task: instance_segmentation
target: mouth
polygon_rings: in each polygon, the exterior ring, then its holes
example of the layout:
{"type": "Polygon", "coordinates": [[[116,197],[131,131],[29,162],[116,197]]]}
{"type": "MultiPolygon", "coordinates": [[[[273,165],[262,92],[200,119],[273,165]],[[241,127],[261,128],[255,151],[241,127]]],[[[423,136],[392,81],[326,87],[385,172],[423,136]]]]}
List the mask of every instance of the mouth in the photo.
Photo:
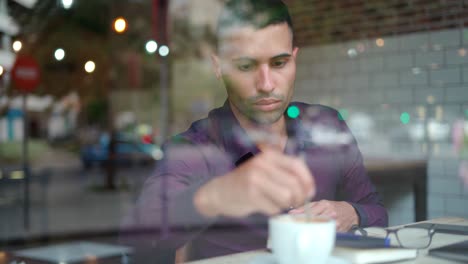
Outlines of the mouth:
{"type": "Polygon", "coordinates": [[[281,100],[275,99],[262,99],[255,102],[254,103],[254,107],[262,111],[271,111],[277,109],[281,104],[281,100]]]}

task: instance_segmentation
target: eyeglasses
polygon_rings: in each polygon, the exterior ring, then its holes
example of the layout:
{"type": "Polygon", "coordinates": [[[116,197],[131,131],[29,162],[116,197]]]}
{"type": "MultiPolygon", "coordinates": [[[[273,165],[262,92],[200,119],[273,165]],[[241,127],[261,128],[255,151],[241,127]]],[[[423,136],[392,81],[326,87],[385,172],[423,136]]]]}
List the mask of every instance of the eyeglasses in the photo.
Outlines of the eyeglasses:
{"type": "Polygon", "coordinates": [[[399,245],[404,248],[421,249],[427,248],[431,244],[433,235],[435,234],[434,224],[426,228],[418,227],[383,228],[377,227],[362,228],[357,226],[353,226],[350,232],[357,235],[379,237],[383,237],[387,239],[392,234],[394,234],[396,238],[399,245]]]}

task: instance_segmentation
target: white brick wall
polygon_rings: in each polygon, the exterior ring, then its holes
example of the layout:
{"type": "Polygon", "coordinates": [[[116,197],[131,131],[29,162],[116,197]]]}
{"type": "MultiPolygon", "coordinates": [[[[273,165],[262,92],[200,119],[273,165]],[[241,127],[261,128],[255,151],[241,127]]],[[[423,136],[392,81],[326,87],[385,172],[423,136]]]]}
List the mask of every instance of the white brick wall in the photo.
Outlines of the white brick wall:
{"type": "MultiPolygon", "coordinates": [[[[378,47],[374,39],[363,40],[317,47],[302,47],[298,62],[298,73],[296,99],[319,103],[327,103],[334,107],[348,109],[351,117],[355,112],[365,112],[374,120],[376,132],[379,136],[373,147],[378,146],[390,146],[381,154],[391,154],[400,157],[409,153],[428,157],[428,217],[453,216],[468,217],[468,190],[464,189],[458,174],[458,161],[452,150],[449,137],[437,142],[412,142],[407,133],[419,122],[423,124],[425,120],[436,120],[443,125],[451,126],[455,120],[459,119],[468,108],[468,28],[463,31],[454,29],[383,38],[386,44],[382,47],[378,47]],[[407,126],[400,123],[400,115],[404,110],[411,114],[411,121],[407,126]],[[356,49],[356,56],[349,56],[347,51],[351,48],[356,49]],[[356,48],[364,46],[364,51],[356,48]]],[[[379,186],[389,209],[391,225],[405,223],[413,221],[413,197],[410,189],[406,190],[392,187],[379,186]]],[[[359,139],[369,143],[372,139],[359,139]]]]}
{"type": "Polygon", "coordinates": [[[414,102],[420,104],[424,104],[429,101],[427,100],[431,100],[435,103],[440,103],[444,101],[444,90],[442,89],[431,88],[429,89],[414,89],[414,102]]]}
{"type": "Polygon", "coordinates": [[[442,65],[444,62],[444,56],[443,51],[436,51],[432,52],[427,52],[417,53],[415,56],[415,66],[420,67],[424,67],[436,65],[442,65]]]}
{"type": "Polygon", "coordinates": [[[446,68],[438,70],[434,70],[430,72],[430,82],[431,86],[436,86],[440,87],[449,84],[460,84],[462,80],[461,75],[461,68],[459,67],[452,67],[450,68],[446,68]]]}
{"type": "Polygon", "coordinates": [[[457,47],[458,48],[450,48],[445,50],[445,55],[446,61],[445,61],[447,65],[455,65],[466,64],[467,59],[468,61],[468,47],[464,47],[467,53],[467,55],[463,56],[460,56],[460,54],[463,54],[461,49],[457,47]]]}
{"type": "Polygon", "coordinates": [[[399,85],[399,78],[398,73],[386,72],[381,72],[383,73],[378,73],[371,75],[371,86],[374,87],[398,87],[399,85]]]}
{"type": "Polygon", "coordinates": [[[413,67],[413,54],[409,52],[404,52],[406,53],[400,53],[392,54],[389,56],[382,56],[384,59],[386,63],[386,68],[390,70],[395,70],[407,68],[409,69],[413,67]]]}
{"type": "Polygon", "coordinates": [[[461,30],[445,30],[441,31],[438,31],[430,32],[430,39],[432,46],[451,47],[460,45],[460,38],[462,33],[461,30]]]}
{"type": "Polygon", "coordinates": [[[406,69],[400,72],[401,86],[407,87],[409,86],[413,86],[426,87],[429,85],[428,78],[428,71],[419,67],[415,67],[417,68],[409,69],[411,70],[406,69]]]}

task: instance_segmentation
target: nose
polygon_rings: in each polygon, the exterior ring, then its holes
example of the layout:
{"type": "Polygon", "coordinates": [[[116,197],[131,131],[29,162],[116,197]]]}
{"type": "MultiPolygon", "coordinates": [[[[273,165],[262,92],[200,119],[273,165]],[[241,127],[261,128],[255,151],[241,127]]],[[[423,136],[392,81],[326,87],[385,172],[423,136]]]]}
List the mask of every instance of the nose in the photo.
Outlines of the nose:
{"type": "Polygon", "coordinates": [[[274,90],[274,84],[270,67],[267,65],[261,65],[258,70],[257,87],[258,92],[268,93],[274,90]]]}

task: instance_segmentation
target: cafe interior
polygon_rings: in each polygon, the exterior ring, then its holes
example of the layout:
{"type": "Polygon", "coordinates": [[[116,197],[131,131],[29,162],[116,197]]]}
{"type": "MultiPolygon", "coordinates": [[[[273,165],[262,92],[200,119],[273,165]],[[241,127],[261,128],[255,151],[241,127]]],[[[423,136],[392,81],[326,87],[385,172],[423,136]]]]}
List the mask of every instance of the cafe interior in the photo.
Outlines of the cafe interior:
{"type": "MultiPolygon", "coordinates": [[[[223,238],[234,239],[240,228],[229,221],[198,223],[188,204],[173,214],[163,202],[171,200],[165,178],[157,183],[162,194],[147,210],[157,210],[154,219],[142,225],[128,225],[128,215],[133,216],[145,186],[153,180],[164,161],[170,157],[163,145],[168,139],[188,129],[194,121],[206,118],[211,110],[223,106],[227,98],[226,88],[213,67],[213,54],[216,50],[217,22],[225,0],[0,0],[0,264],[39,263],[213,263],[280,263],[271,224],[263,227],[270,231],[263,247],[239,253],[198,255],[193,253],[198,247],[194,237],[186,238],[181,246],[164,237],[209,232],[211,237],[223,245],[223,238]]],[[[326,106],[336,111],[337,120],[346,124],[362,155],[362,163],[388,214],[388,229],[380,228],[395,250],[369,254],[383,258],[354,259],[349,255],[341,255],[338,232],[326,263],[379,263],[387,261],[398,263],[468,263],[468,79],[468,1],[457,0],[284,0],[292,18],[294,45],[298,47],[293,101],[326,106]],[[418,248],[405,246],[404,230],[423,228],[429,242],[418,248]],[[436,248],[460,242],[459,256],[436,256],[436,248]]],[[[310,139],[320,148],[336,148],[350,137],[311,125],[310,139]]],[[[290,111],[289,118],[308,118],[314,111],[290,111]]],[[[188,160],[193,150],[181,148],[182,155],[188,160]]],[[[306,261],[291,260],[285,263],[314,263],[311,257],[306,261]]],[[[354,258],[360,249],[352,248],[354,258]]]]}

